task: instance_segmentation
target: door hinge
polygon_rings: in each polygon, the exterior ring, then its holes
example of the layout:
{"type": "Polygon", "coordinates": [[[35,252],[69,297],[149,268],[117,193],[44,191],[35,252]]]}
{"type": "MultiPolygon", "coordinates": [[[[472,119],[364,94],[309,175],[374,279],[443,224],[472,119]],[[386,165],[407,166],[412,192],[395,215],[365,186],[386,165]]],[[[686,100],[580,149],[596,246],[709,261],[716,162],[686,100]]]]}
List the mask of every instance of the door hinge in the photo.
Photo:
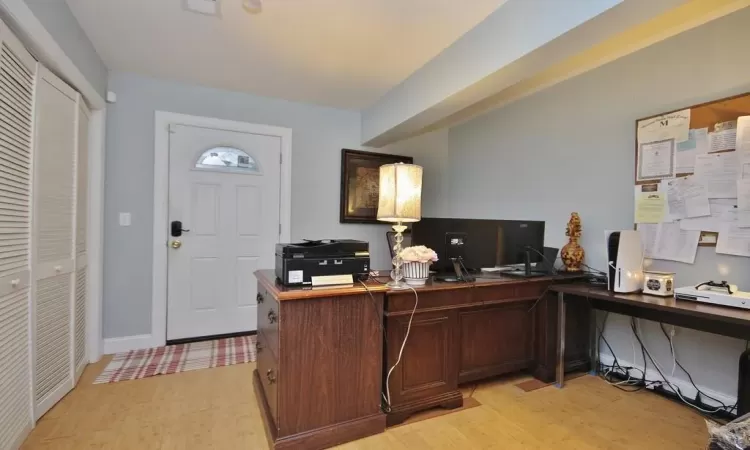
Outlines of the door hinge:
{"type": "Polygon", "coordinates": [[[278,229],[279,235],[283,234],[282,233],[282,226],[280,223],[278,229]]]}
{"type": "Polygon", "coordinates": [[[280,153],[279,161],[281,165],[282,163],[283,165],[283,154],[280,153]]]}

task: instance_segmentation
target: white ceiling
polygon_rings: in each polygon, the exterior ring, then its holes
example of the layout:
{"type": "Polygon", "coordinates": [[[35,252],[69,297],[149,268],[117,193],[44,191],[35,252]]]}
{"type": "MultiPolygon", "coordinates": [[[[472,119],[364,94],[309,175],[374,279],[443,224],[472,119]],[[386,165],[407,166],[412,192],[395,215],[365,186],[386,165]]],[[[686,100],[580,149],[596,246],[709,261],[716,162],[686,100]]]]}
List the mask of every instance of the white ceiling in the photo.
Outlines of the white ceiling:
{"type": "Polygon", "coordinates": [[[244,11],[239,0],[221,0],[221,18],[187,12],[183,8],[183,0],[66,0],[74,14],[110,70],[127,71],[166,79],[311,103],[351,109],[361,109],[370,105],[498,8],[506,0],[264,0],[264,11],[253,16],[244,11]]]}

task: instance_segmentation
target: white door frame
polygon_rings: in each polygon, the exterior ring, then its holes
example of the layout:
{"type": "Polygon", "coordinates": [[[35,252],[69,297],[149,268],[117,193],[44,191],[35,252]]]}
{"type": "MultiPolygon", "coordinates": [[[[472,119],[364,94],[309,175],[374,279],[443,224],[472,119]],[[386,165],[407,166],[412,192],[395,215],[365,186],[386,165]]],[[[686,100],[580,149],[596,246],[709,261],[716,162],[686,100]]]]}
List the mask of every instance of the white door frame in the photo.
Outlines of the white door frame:
{"type": "Polygon", "coordinates": [[[292,130],[288,128],[264,125],[199,116],[195,116],[155,110],[155,153],[154,176],[154,207],[152,289],[152,319],[150,347],[164,346],[166,342],[167,310],[168,228],[169,168],[169,125],[176,124],[279,137],[281,141],[280,202],[280,241],[285,242],[290,240],[291,209],[291,178],[292,130]]]}
{"type": "Polygon", "coordinates": [[[89,172],[88,176],[89,196],[89,220],[87,234],[87,254],[88,264],[87,287],[87,315],[86,319],[87,351],[88,360],[93,363],[101,359],[103,348],[102,317],[103,273],[103,205],[106,103],[102,96],[77,67],[33,13],[23,0],[0,0],[0,16],[35,57],[49,69],[76,89],[82,94],[91,110],[89,137],[89,172]]]}

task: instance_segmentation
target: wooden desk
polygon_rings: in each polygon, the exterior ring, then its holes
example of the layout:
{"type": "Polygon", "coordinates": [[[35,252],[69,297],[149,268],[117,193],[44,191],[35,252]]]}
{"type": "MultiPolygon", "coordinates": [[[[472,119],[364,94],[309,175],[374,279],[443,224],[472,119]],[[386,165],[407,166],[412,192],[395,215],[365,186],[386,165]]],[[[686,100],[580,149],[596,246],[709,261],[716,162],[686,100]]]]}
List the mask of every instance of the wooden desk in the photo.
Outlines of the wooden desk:
{"type": "Polygon", "coordinates": [[[382,432],[386,426],[386,416],[381,410],[381,397],[383,362],[382,316],[385,287],[371,282],[372,298],[362,286],[319,289],[284,287],[276,283],[273,270],[255,271],[258,282],[258,359],[254,379],[254,387],[261,409],[271,447],[278,449],[321,449],[382,432]]]}
{"type": "MultiPolygon", "coordinates": [[[[286,288],[276,282],[273,271],[263,270],[255,272],[258,281],[258,358],[254,384],[272,449],[321,449],[382,432],[388,424],[399,423],[415,412],[438,406],[453,408],[463,404],[458,384],[529,368],[535,376],[550,381],[554,379],[556,334],[554,329],[557,303],[546,287],[565,279],[561,277],[522,279],[501,277],[481,278],[472,283],[452,283],[436,282],[417,288],[419,302],[402,360],[390,377],[391,411],[387,416],[381,411],[381,394],[384,390],[386,372],[396,361],[416,299],[412,290],[392,291],[374,281],[367,282],[369,292],[361,285],[321,288],[286,288]]],[[[574,328],[568,342],[581,342],[566,356],[569,366],[588,364],[588,354],[575,353],[575,348],[585,349],[588,336],[574,328]]],[[[576,322],[579,311],[588,314],[588,307],[568,307],[569,322],[576,322]]]]}
{"type": "MultiPolygon", "coordinates": [[[[550,286],[550,290],[558,294],[558,324],[556,381],[559,388],[564,385],[564,358],[566,343],[566,309],[573,305],[577,307],[584,305],[590,309],[592,315],[596,309],[668,324],[750,341],[750,311],[736,308],[725,307],[690,301],[677,300],[672,297],[660,297],[641,294],[622,294],[611,292],[605,288],[582,284],[558,284],[550,286]]],[[[596,330],[596,321],[591,320],[589,332],[589,355],[592,368],[598,357],[598,334],[596,330]]]]}

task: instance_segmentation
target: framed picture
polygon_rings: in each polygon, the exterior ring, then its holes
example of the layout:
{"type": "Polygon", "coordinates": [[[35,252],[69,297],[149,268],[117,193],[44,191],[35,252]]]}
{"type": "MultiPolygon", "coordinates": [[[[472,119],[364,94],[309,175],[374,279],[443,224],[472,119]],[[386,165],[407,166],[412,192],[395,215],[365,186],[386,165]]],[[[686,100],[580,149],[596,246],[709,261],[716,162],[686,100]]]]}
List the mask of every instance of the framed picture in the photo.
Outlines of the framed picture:
{"type": "Polygon", "coordinates": [[[414,158],[402,156],[361,151],[342,149],[341,172],[340,223],[378,223],[377,214],[379,191],[379,169],[382,165],[402,162],[412,164],[414,158]]]}

